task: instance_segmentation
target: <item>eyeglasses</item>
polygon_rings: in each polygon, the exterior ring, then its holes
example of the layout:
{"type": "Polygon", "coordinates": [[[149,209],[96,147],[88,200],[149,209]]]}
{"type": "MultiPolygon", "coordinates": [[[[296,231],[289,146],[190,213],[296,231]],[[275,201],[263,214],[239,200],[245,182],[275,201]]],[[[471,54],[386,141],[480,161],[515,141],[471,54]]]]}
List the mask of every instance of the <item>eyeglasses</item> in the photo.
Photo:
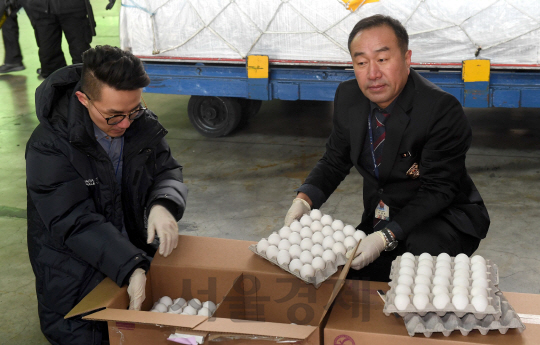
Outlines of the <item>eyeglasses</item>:
{"type": "Polygon", "coordinates": [[[95,106],[89,96],[85,93],[86,97],[102,117],[104,117],[108,125],[115,125],[121,122],[127,117],[131,122],[135,120],[145,113],[144,112],[148,109],[146,104],[142,96],[141,95],[141,99],[144,105],[126,114],[120,114],[107,117],[100,112],[95,106]]]}

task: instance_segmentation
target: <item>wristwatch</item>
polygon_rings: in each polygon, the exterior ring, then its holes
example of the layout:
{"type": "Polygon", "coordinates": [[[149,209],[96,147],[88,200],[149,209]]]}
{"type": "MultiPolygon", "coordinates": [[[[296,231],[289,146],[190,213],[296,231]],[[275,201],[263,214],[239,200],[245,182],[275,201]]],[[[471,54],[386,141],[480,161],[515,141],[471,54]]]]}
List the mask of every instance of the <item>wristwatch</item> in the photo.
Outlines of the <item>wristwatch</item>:
{"type": "Polygon", "coordinates": [[[381,230],[381,231],[385,238],[386,242],[385,251],[391,251],[395,249],[397,247],[398,243],[398,242],[393,234],[388,228],[385,228],[381,230]]]}

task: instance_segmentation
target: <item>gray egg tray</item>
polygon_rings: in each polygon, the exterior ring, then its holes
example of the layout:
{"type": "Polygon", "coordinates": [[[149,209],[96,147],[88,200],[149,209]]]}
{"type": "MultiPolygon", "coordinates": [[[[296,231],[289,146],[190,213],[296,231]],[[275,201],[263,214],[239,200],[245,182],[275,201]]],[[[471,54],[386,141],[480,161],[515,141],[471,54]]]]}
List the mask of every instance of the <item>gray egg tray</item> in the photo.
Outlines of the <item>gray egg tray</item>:
{"type": "MultiPolygon", "coordinates": [[[[386,294],[386,302],[383,311],[387,316],[394,313],[404,317],[410,314],[422,316],[429,314],[434,314],[440,317],[444,317],[447,313],[451,313],[458,317],[463,317],[469,313],[477,319],[482,319],[489,314],[494,320],[498,320],[502,314],[501,301],[499,295],[496,294],[499,290],[497,286],[499,281],[497,266],[486,259],[488,283],[488,305],[485,311],[479,313],[470,302],[464,310],[457,310],[450,301],[444,309],[436,309],[432,302],[434,296],[431,292],[428,296],[430,300],[425,309],[419,311],[412,303],[412,294],[410,295],[411,302],[405,310],[398,310],[393,302],[396,295],[395,289],[398,284],[399,270],[401,257],[393,261],[390,276],[391,282],[389,283],[390,289],[386,294]]],[[[448,289],[451,293],[454,285],[449,285],[448,289]]],[[[451,271],[453,276],[453,260],[451,266],[451,271]]],[[[410,290],[414,289],[415,284],[413,284],[410,290]]],[[[473,297],[469,295],[469,301],[473,297]]],[[[416,257],[416,264],[418,261],[418,257],[416,257]]],[[[430,289],[434,286],[431,284],[430,289]]]]}
{"type": "Polygon", "coordinates": [[[423,316],[416,314],[408,314],[403,317],[407,331],[410,336],[421,333],[426,337],[430,337],[435,332],[443,333],[444,336],[448,336],[454,331],[459,330],[464,337],[474,330],[478,330],[482,335],[486,335],[490,330],[497,330],[502,334],[506,334],[509,329],[516,328],[520,333],[525,330],[525,326],[517,314],[500,291],[495,294],[500,298],[502,314],[500,318],[496,320],[493,315],[487,315],[484,319],[480,320],[475,316],[471,314],[467,314],[462,317],[458,317],[455,313],[449,313],[441,317],[434,313],[429,313],[423,316]]]}
{"type": "Polygon", "coordinates": [[[276,259],[271,259],[267,257],[265,253],[257,253],[257,244],[249,245],[250,250],[257,255],[267,260],[273,264],[290,273],[308,284],[313,284],[317,289],[320,285],[320,284],[337,272],[339,266],[345,265],[347,261],[346,255],[338,254],[336,257],[336,262],[327,263],[323,270],[315,270],[315,276],[307,278],[302,277],[299,272],[294,272],[290,271],[288,265],[280,265],[276,259]]]}

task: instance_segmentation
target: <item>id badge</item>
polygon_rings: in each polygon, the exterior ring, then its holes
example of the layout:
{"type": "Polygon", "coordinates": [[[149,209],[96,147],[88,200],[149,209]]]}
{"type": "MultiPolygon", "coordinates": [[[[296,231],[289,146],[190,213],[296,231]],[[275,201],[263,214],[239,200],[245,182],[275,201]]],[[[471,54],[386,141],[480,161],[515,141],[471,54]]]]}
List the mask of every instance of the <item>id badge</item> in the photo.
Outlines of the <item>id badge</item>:
{"type": "Polygon", "coordinates": [[[380,199],[379,203],[376,208],[375,213],[375,218],[387,221],[390,221],[389,207],[381,200],[380,199]]]}

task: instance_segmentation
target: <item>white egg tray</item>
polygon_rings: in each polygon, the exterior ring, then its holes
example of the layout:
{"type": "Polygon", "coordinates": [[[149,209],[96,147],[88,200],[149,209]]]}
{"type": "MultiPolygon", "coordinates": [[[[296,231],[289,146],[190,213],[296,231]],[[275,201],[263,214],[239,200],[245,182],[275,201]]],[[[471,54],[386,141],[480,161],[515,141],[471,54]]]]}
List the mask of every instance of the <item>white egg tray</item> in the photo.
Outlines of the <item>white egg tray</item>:
{"type": "Polygon", "coordinates": [[[339,266],[343,266],[347,261],[346,257],[340,253],[336,256],[336,262],[327,262],[326,267],[322,270],[315,270],[315,276],[306,278],[302,277],[299,272],[294,272],[290,271],[288,265],[280,265],[276,259],[271,259],[267,257],[264,253],[257,252],[257,244],[249,245],[250,250],[257,255],[267,260],[273,264],[290,273],[298,278],[308,284],[313,284],[317,289],[320,285],[320,284],[337,272],[339,266]]]}
{"type": "MultiPolygon", "coordinates": [[[[412,303],[412,298],[413,294],[410,295],[411,299],[411,303],[403,310],[398,310],[394,303],[394,299],[396,295],[395,290],[399,274],[400,261],[401,257],[393,261],[390,276],[391,282],[389,282],[390,289],[386,294],[387,297],[383,311],[387,316],[393,313],[397,314],[403,317],[410,314],[423,316],[429,313],[442,317],[449,313],[453,314],[457,317],[463,317],[467,314],[471,314],[477,319],[482,319],[489,314],[495,321],[501,317],[502,313],[500,297],[496,293],[500,291],[497,286],[499,281],[498,276],[498,270],[496,265],[492,264],[490,260],[486,260],[488,282],[488,286],[487,290],[488,294],[488,304],[485,311],[481,312],[477,311],[470,302],[464,310],[457,310],[451,302],[447,304],[445,308],[441,309],[437,309],[432,303],[434,296],[432,293],[428,294],[429,302],[424,310],[418,310],[412,303]]],[[[448,290],[452,291],[454,285],[449,285],[448,290]]],[[[414,289],[415,284],[413,284],[410,290],[414,289]]],[[[453,267],[454,263],[452,261],[452,273],[453,275],[453,267]]],[[[470,301],[472,296],[468,295],[470,301]]],[[[416,262],[418,261],[418,257],[416,257],[416,262]]],[[[430,289],[434,286],[431,284],[430,289]]]]}
{"type": "Polygon", "coordinates": [[[501,301],[502,316],[496,320],[493,315],[487,315],[484,319],[480,320],[473,315],[467,313],[464,317],[459,317],[453,313],[449,313],[442,317],[434,313],[429,313],[423,316],[416,314],[411,314],[405,315],[404,320],[407,331],[410,336],[417,334],[422,334],[426,337],[430,337],[435,332],[441,333],[445,336],[449,336],[453,332],[457,330],[461,332],[462,335],[467,336],[472,330],[478,330],[482,335],[486,335],[490,330],[497,330],[502,334],[506,334],[508,330],[513,328],[517,329],[521,332],[526,329],[524,325],[517,314],[500,291],[496,293],[501,301]]]}

